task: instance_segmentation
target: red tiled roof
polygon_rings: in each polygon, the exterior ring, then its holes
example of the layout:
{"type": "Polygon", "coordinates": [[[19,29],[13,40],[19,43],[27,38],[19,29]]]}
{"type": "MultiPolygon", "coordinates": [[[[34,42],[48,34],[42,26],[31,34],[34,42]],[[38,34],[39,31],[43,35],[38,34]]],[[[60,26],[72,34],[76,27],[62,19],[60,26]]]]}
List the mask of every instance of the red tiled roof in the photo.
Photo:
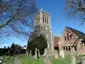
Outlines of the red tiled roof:
{"type": "Polygon", "coordinates": [[[60,39],[60,37],[56,36],[54,36],[54,47],[59,47],[59,43],[58,43],[60,39]]]}

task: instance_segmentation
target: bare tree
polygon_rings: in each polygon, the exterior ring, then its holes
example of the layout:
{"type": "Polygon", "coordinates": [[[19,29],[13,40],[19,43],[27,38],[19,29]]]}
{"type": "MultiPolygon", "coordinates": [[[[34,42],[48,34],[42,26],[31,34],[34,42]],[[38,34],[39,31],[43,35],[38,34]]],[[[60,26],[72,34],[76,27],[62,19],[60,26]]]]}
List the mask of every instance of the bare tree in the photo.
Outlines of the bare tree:
{"type": "Polygon", "coordinates": [[[14,36],[18,37],[19,35],[23,36],[21,35],[28,36],[29,34],[29,30],[31,29],[32,31],[33,27],[33,25],[34,21],[33,23],[34,18],[33,20],[34,15],[37,11],[35,0],[0,0],[0,40],[1,42],[1,38],[5,36],[5,37],[8,36],[14,36]]]}
{"type": "Polygon", "coordinates": [[[66,6],[67,10],[66,8],[68,14],[72,17],[79,19],[80,19],[84,20],[81,22],[84,23],[85,21],[85,0],[66,0],[66,6]]]}

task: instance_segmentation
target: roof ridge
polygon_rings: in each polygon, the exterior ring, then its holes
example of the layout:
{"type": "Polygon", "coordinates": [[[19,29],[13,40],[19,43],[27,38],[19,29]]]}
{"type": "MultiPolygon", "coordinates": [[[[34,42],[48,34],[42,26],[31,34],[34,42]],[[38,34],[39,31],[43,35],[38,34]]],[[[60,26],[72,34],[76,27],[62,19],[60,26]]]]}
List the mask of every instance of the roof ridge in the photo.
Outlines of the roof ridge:
{"type": "Polygon", "coordinates": [[[78,36],[83,39],[85,39],[85,33],[84,33],[80,31],[67,26],[65,27],[69,29],[73,32],[78,36]]]}

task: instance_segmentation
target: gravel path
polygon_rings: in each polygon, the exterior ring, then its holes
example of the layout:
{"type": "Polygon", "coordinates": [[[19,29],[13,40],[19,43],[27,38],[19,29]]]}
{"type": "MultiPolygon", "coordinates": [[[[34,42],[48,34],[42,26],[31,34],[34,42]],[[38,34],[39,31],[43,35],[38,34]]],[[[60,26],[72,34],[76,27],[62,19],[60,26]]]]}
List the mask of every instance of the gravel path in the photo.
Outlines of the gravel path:
{"type": "Polygon", "coordinates": [[[44,63],[45,64],[52,64],[52,62],[47,58],[45,58],[44,63]]]}
{"type": "Polygon", "coordinates": [[[15,57],[14,64],[21,64],[21,61],[19,57],[15,57]]]}

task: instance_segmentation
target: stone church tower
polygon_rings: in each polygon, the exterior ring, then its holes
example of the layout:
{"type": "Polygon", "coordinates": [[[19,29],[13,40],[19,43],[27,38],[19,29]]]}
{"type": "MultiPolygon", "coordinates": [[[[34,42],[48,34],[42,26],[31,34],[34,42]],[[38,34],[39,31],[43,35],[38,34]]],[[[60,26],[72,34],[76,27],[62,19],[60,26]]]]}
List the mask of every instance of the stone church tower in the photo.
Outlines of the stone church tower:
{"type": "Polygon", "coordinates": [[[54,44],[53,46],[54,42],[54,38],[51,26],[51,23],[50,14],[42,9],[35,15],[34,26],[35,33],[36,32],[38,32],[38,34],[44,34],[44,36],[45,36],[47,40],[48,48],[45,50],[48,50],[44,53],[53,53],[54,49],[54,44]]]}

